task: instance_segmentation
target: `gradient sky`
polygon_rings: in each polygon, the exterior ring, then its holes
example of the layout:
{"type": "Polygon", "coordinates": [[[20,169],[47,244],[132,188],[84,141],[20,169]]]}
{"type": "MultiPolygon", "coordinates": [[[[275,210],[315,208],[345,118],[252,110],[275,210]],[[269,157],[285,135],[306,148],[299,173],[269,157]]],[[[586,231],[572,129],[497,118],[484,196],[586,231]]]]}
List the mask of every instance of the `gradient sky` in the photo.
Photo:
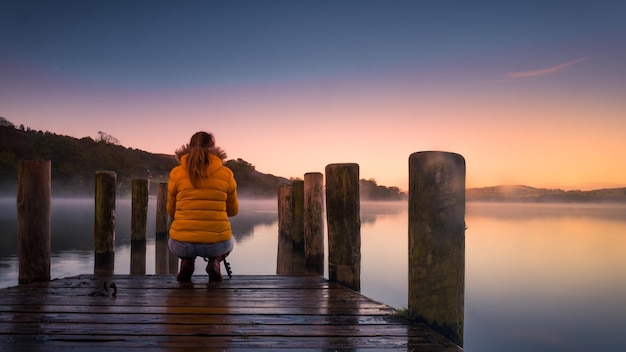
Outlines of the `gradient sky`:
{"type": "Polygon", "coordinates": [[[360,178],[374,179],[381,185],[408,188],[408,157],[414,152],[432,150],[455,152],[466,157],[468,187],[514,184],[567,189],[588,189],[626,186],[626,0],[436,1],[291,1],[116,1],[64,0],[46,1],[0,0],[0,115],[16,125],[76,137],[97,137],[100,130],[116,137],[123,146],[170,155],[198,130],[211,131],[231,158],[241,158],[256,166],[257,171],[287,177],[301,177],[307,172],[323,172],[326,164],[352,162],[360,164],[360,178]]]}

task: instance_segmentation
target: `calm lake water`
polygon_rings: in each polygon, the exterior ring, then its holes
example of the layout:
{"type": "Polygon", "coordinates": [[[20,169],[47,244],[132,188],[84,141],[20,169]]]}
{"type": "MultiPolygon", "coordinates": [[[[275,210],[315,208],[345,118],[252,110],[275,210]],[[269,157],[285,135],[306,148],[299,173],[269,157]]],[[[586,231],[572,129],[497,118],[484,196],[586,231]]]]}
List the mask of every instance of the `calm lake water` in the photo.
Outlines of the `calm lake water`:
{"type": "MultiPolygon", "coordinates": [[[[470,352],[533,351],[619,351],[626,345],[626,205],[612,204],[541,204],[473,203],[469,202],[466,211],[466,249],[465,350],[470,352]]],[[[406,202],[366,202],[361,204],[362,265],[361,290],[364,295],[397,308],[407,307],[408,245],[408,208],[406,202]]],[[[53,199],[51,207],[52,246],[51,277],[56,278],[93,272],[93,199],[53,199]]],[[[276,201],[255,201],[241,200],[241,214],[232,219],[237,245],[229,258],[234,274],[276,274],[277,220],[276,201]]],[[[18,268],[17,249],[17,215],[15,198],[0,198],[0,288],[17,285],[18,268]]],[[[117,217],[115,263],[115,274],[130,274],[130,199],[119,199],[116,208],[117,217]]],[[[155,274],[155,257],[154,227],[156,200],[150,198],[146,274],[155,274]]],[[[195,280],[203,280],[204,267],[199,259],[195,280]]]]}

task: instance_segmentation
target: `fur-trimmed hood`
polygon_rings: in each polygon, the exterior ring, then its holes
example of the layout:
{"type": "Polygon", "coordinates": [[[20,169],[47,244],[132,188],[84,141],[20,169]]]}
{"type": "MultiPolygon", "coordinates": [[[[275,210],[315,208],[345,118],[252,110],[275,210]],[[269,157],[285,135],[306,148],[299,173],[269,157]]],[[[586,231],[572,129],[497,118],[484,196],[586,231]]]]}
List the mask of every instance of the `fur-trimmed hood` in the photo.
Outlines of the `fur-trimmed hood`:
{"type": "MultiPolygon", "coordinates": [[[[227,158],[227,155],[225,151],[219,147],[215,146],[208,148],[209,153],[217,156],[218,157],[223,161],[227,158]]],[[[176,158],[179,162],[180,164],[181,158],[182,156],[189,153],[190,148],[189,144],[185,144],[175,151],[175,154],[176,158]]]]}

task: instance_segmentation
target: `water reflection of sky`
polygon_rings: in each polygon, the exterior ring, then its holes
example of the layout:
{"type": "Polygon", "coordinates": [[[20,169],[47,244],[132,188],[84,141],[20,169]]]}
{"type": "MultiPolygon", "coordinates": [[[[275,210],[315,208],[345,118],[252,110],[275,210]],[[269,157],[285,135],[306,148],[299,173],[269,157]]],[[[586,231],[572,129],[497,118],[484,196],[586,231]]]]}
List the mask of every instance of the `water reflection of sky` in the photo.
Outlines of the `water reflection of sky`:
{"type": "MultiPolygon", "coordinates": [[[[466,242],[465,351],[613,351],[614,347],[626,344],[626,257],[626,205],[595,205],[567,204],[561,205],[468,203],[466,217],[466,242]]],[[[406,203],[361,203],[361,233],[362,237],[361,290],[366,296],[398,308],[406,307],[408,286],[408,217],[406,203]]],[[[274,274],[276,270],[277,218],[275,201],[244,201],[240,215],[232,220],[237,246],[229,258],[234,274],[274,274]]],[[[51,272],[53,278],[93,272],[93,201],[75,202],[53,202],[52,218],[53,234],[53,250],[51,272]],[[88,225],[86,230],[76,230],[88,225]]],[[[17,284],[17,242],[13,237],[18,231],[6,215],[10,209],[0,216],[3,244],[9,244],[0,254],[0,288],[17,284]]],[[[115,272],[121,275],[130,273],[130,201],[120,200],[117,207],[118,227],[116,234],[115,272]]],[[[148,237],[146,257],[146,274],[154,274],[155,262],[154,227],[154,204],[150,204],[148,237]]],[[[199,280],[206,275],[202,259],[197,259],[196,272],[199,280]]],[[[9,202],[0,201],[0,210],[16,206],[14,198],[9,202]]]]}
{"type": "Polygon", "coordinates": [[[626,342],[623,332],[626,325],[626,235],[625,206],[616,205],[566,205],[549,207],[545,205],[506,205],[515,215],[503,211],[504,206],[493,212],[494,205],[476,204],[469,203],[466,217],[468,228],[466,235],[466,343],[470,346],[483,346],[498,345],[510,351],[608,351],[626,342]]]}

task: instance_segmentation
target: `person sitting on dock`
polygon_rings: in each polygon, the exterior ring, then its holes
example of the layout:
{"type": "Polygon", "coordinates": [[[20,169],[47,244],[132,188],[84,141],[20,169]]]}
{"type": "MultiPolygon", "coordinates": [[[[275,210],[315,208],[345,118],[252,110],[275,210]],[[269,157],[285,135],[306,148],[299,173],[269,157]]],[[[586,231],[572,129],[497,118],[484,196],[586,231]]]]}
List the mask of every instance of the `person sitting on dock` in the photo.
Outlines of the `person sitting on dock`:
{"type": "Polygon", "coordinates": [[[234,242],[229,218],[238,214],[237,185],[232,171],[222,164],[227,155],[223,150],[215,145],[215,140],[212,134],[200,131],[194,134],[189,143],[176,150],[175,154],[180,163],[171,170],[168,183],[168,195],[166,209],[169,216],[173,218],[170,228],[168,245],[171,251],[181,259],[180,269],[176,279],[181,282],[190,282],[194,271],[196,256],[208,258],[206,270],[209,276],[209,281],[221,281],[220,263],[233,250],[234,242]]]}

